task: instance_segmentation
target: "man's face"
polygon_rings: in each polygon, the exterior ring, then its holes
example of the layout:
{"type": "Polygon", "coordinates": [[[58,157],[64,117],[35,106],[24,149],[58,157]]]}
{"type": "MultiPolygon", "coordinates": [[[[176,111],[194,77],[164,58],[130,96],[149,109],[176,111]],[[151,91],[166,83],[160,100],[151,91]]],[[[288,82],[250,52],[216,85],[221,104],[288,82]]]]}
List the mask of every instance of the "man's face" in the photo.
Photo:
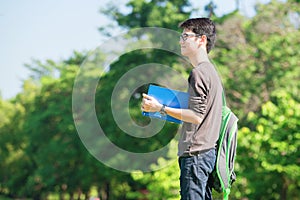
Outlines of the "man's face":
{"type": "Polygon", "coordinates": [[[198,35],[191,31],[192,30],[184,29],[183,32],[180,37],[181,53],[184,56],[191,56],[196,53],[199,47],[199,43],[198,43],[199,38],[197,38],[198,35]]]}

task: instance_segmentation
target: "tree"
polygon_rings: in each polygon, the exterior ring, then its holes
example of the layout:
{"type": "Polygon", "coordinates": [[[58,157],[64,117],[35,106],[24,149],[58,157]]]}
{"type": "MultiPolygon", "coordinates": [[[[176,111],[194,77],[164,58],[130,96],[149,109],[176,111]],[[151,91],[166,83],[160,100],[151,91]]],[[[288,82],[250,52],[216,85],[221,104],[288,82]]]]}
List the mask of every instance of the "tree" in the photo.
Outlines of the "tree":
{"type": "Polygon", "coordinates": [[[270,94],[275,88],[282,87],[287,87],[287,84],[293,88],[293,92],[296,97],[297,85],[291,86],[298,78],[299,71],[296,67],[299,63],[296,58],[298,56],[298,48],[295,44],[298,40],[299,32],[291,22],[288,15],[292,5],[288,3],[285,4],[273,1],[271,3],[260,7],[256,16],[249,21],[240,16],[236,13],[225,18],[218,27],[219,32],[217,47],[214,53],[214,60],[220,70],[226,88],[230,88],[227,92],[229,103],[238,113],[240,118],[245,116],[248,112],[260,109],[261,104],[269,100],[270,94]]]}
{"type": "Polygon", "coordinates": [[[176,155],[174,154],[177,148],[177,144],[176,140],[171,140],[171,146],[168,153],[168,159],[159,158],[157,164],[153,164],[151,167],[153,171],[145,173],[141,171],[136,171],[131,174],[133,180],[139,183],[135,189],[135,190],[128,192],[126,196],[129,199],[151,199],[155,200],[164,199],[173,200],[180,198],[179,195],[179,168],[176,155]]]}
{"type": "Polygon", "coordinates": [[[108,16],[117,22],[119,26],[126,28],[154,27],[158,27],[169,28],[175,30],[177,29],[179,23],[186,19],[190,14],[192,10],[191,5],[188,0],[176,0],[172,1],[162,0],[152,0],[148,1],[146,0],[138,1],[134,0],[130,0],[126,5],[127,9],[132,11],[129,13],[123,13],[118,5],[110,6],[108,5],[107,9],[103,9],[103,12],[108,16]]]}
{"type": "Polygon", "coordinates": [[[31,94],[35,93],[35,88],[29,81],[24,83],[24,90],[28,95],[27,97],[19,98],[21,95],[18,97],[9,101],[7,101],[0,99],[0,116],[1,120],[0,127],[0,133],[1,137],[0,144],[1,164],[0,181],[0,193],[12,197],[16,197],[23,192],[22,188],[27,176],[32,168],[29,162],[28,157],[25,152],[24,148],[28,143],[26,136],[22,134],[22,129],[24,122],[24,117],[26,109],[20,100],[30,100],[31,94]]]}
{"type": "MultiPolygon", "coordinates": [[[[270,4],[257,6],[257,14],[253,19],[247,20],[235,13],[229,15],[220,20],[219,31],[219,39],[214,56],[214,60],[220,70],[231,108],[237,112],[240,119],[239,124],[241,128],[238,139],[237,172],[237,181],[234,185],[232,194],[237,200],[246,196],[250,199],[291,199],[296,198],[295,189],[299,187],[299,183],[288,175],[288,170],[300,171],[294,166],[295,161],[293,157],[298,155],[293,152],[280,154],[278,150],[289,144],[293,148],[298,148],[299,144],[286,139],[287,135],[297,135],[297,129],[290,129],[288,124],[288,115],[285,110],[292,109],[299,100],[299,70],[298,65],[299,47],[295,44],[299,43],[299,30],[288,15],[295,7],[290,3],[280,3],[273,0],[270,4]],[[278,122],[278,116],[286,116],[281,118],[282,122],[278,122]],[[289,101],[293,102],[293,107],[289,106],[289,101]],[[285,161],[281,161],[283,154],[285,161]]],[[[292,123],[292,128],[296,125],[292,123]]]]}
{"type": "Polygon", "coordinates": [[[300,106],[299,101],[295,100],[289,92],[282,90],[278,90],[272,94],[270,101],[266,102],[259,113],[250,112],[248,115],[248,120],[255,128],[252,130],[244,126],[239,133],[243,135],[243,140],[240,140],[240,163],[243,163],[244,175],[247,179],[248,195],[249,199],[298,199],[297,192],[300,186],[300,179],[299,154],[298,149],[300,145],[299,140],[300,135],[299,130],[299,119],[300,115],[299,110],[300,106]]]}

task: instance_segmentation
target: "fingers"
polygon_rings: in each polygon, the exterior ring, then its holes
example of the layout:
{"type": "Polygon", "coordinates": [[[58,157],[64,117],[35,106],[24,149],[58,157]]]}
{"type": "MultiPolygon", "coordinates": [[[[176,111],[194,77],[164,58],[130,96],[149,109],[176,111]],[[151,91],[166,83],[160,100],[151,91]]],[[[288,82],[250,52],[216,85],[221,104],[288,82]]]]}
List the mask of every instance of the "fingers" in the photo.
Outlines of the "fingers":
{"type": "Polygon", "coordinates": [[[151,108],[149,105],[142,104],[141,106],[141,110],[145,112],[150,112],[151,108]]]}
{"type": "Polygon", "coordinates": [[[141,105],[141,110],[147,112],[149,112],[151,107],[151,100],[153,100],[153,97],[150,96],[144,93],[143,94],[142,93],[143,97],[141,105]]]}
{"type": "Polygon", "coordinates": [[[144,93],[142,94],[143,96],[143,98],[149,100],[153,98],[153,97],[150,96],[144,93]]]}
{"type": "Polygon", "coordinates": [[[146,104],[146,102],[148,95],[144,93],[142,95],[143,97],[141,105],[141,109],[142,111],[146,111],[147,112],[145,104],[146,104]]]}
{"type": "Polygon", "coordinates": [[[156,112],[160,110],[161,106],[160,104],[155,98],[144,93],[143,92],[143,97],[142,101],[141,106],[142,111],[151,112],[156,112]]]}

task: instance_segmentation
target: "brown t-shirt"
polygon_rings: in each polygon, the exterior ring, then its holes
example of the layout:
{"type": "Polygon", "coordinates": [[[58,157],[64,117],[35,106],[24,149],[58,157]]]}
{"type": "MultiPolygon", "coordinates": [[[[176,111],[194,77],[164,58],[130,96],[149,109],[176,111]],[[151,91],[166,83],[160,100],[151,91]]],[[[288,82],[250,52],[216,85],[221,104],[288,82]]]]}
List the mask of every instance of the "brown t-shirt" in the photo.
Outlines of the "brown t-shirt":
{"type": "Polygon", "coordinates": [[[179,142],[178,147],[178,156],[180,156],[184,153],[188,153],[198,151],[204,151],[215,147],[219,136],[219,132],[221,123],[222,113],[222,93],[223,89],[222,86],[221,81],[215,68],[210,62],[202,62],[196,67],[191,71],[188,81],[189,83],[189,87],[188,91],[190,96],[189,99],[189,109],[193,110],[193,111],[203,119],[202,123],[198,125],[190,123],[184,122],[182,127],[182,131],[179,142]]]}

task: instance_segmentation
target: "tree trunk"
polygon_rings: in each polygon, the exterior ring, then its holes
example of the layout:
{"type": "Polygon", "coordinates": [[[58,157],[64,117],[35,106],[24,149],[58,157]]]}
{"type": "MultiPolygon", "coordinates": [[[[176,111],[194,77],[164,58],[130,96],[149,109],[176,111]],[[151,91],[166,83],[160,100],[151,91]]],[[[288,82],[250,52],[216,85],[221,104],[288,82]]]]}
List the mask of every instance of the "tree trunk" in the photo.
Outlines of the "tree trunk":
{"type": "Polygon", "coordinates": [[[82,192],[80,188],[78,191],[78,196],[77,200],[80,200],[81,198],[82,192]]]}
{"type": "Polygon", "coordinates": [[[287,194],[289,182],[287,178],[285,177],[283,177],[283,183],[282,188],[280,194],[280,199],[283,200],[287,200],[287,194]]]}
{"type": "Polygon", "coordinates": [[[110,194],[110,186],[109,182],[106,182],[104,186],[105,187],[99,187],[98,190],[98,195],[100,199],[101,200],[109,200],[110,196],[109,198],[110,194]]]}
{"type": "Polygon", "coordinates": [[[110,198],[110,183],[108,182],[106,182],[105,193],[106,191],[106,196],[107,200],[111,199],[110,198]]]}
{"type": "Polygon", "coordinates": [[[70,196],[70,200],[74,200],[74,193],[70,193],[69,196],[70,196]]]}
{"type": "Polygon", "coordinates": [[[89,192],[86,192],[85,195],[85,200],[89,200],[90,199],[90,195],[89,192]]]}
{"type": "Polygon", "coordinates": [[[64,200],[64,193],[62,191],[59,196],[59,198],[60,200],[64,200]]]}

